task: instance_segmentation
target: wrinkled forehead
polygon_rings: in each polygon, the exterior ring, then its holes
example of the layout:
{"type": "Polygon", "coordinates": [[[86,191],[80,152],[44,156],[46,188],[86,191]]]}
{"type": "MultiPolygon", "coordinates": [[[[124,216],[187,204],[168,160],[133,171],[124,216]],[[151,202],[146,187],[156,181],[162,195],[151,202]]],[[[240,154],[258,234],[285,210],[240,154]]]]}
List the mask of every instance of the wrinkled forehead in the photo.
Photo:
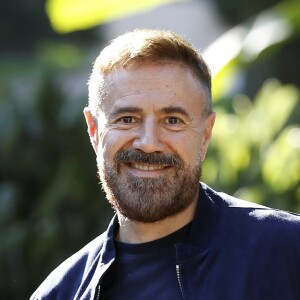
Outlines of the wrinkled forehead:
{"type": "MultiPolygon", "coordinates": [[[[131,90],[130,93],[140,92],[144,90],[145,87],[149,89],[152,85],[155,88],[165,86],[169,84],[169,90],[172,92],[175,87],[180,87],[176,91],[178,93],[182,93],[182,98],[184,98],[184,94],[191,89],[191,85],[193,85],[193,96],[200,104],[203,116],[207,115],[207,103],[209,98],[206,87],[203,83],[190,67],[181,63],[168,61],[160,62],[149,62],[145,63],[131,63],[125,67],[121,66],[116,67],[106,75],[101,74],[95,67],[89,82],[89,106],[94,116],[96,117],[105,112],[106,108],[111,106],[111,102],[118,97],[118,93],[124,92],[124,87],[129,85],[131,90]],[[175,78],[171,83],[166,79],[175,78]]],[[[156,97],[161,98],[159,92],[156,97]]]]}
{"type": "Polygon", "coordinates": [[[146,107],[146,103],[150,103],[156,107],[160,107],[161,102],[170,106],[179,105],[182,101],[183,106],[190,105],[195,101],[200,108],[205,96],[204,90],[198,79],[194,76],[193,72],[186,67],[181,65],[176,64],[152,65],[132,66],[126,68],[119,68],[105,76],[105,85],[106,93],[102,105],[102,112],[109,112],[115,104],[122,105],[127,104],[138,105],[146,107]]]}
{"type": "Polygon", "coordinates": [[[186,84],[190,88],[194,88],[200,92],[203,90],[202,85],[192,70],[183,64],[168,62],[163,63],[131,64],[126,67],[118,67],[104,77],[104,82],[109,94],[117,96],[120,92],[122,93],[126,90],[140,92],[144,89],[149,90],[155,89],[159,90],[163,87],[166,89],[173,90],[175,83],[184,89],[186,84]]]}

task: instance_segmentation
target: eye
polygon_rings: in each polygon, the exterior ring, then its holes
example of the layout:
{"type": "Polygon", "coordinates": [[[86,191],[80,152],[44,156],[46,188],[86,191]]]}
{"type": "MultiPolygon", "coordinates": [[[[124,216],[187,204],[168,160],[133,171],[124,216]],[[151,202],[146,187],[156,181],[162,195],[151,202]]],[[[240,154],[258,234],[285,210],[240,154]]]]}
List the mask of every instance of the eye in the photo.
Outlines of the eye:
{"type": "Polygon", "coordinates": [[[126,116],[119,118],[118,121],[119,122],[126,124],[136,123],[135,122],[135,121],[134,117],[129,116],[126,116]]]}
{"type": "Polygon", "coordinates": [[[177,125],[181,123],[181,120],[179,118],[175,117],[167,117],[166,119],[166,123],[172,125],[177,125]]]}

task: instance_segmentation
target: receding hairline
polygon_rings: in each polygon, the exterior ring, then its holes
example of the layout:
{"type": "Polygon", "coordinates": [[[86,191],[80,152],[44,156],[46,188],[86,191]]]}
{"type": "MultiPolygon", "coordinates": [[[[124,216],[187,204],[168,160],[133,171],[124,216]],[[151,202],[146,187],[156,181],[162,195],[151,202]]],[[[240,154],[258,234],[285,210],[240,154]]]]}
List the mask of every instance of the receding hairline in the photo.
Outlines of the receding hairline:
{"type": "MultiPolygon", "coordinates": [[[[204,96],[206,102],[207,93],[206,89],[204,85],[198,78],[194,71],[188,66],[182,63],[171,61],[165,60],[163,61],[155,61],[133,62],[126,66],[116,66],[113,71],[107,74],[102,76],[103,80],[103,84],[107,90],[108,94],[106,95],[109,96],[111,89],[112,85],[116,84],[116,80],[120,80],[123,77],[125,81],[130,80],[131,74],[134,76],[132,72],[137,72],[141,71],[146,73],[151,70],[152,67],[163,67],[161,68],[168,67],[173,67],[180,68],[181,71],[180,78],[184,76],[192,76],[189,78],[193,78],[197,84],[200,98],[202,102],[204,96]],[[119,72],[122,72],[125,71],[124,76],[120,77],[116,78],[115,76],[118,76],[119,72]]],[[[159,68],[157,72],[163,71],[164,70],[159,68]]],[[[143,78],[138,77],[138,80],[143,80],[143,78]]],[[[172,69],[168,69],[168,73],[171,72],[172,69]]]]}
{"type": "Polygon", "coordinates": [[[133,65],[155,64],[159,65],[166,64],[179,64],[189,69],[200,83],[205,92],[206,100],[204,104],[204,109],[207,115],[212,112],[211,95],[211,77],[209,69],[199,52],[185,39],[176,33],[170,31],[152,30],[145,29],[141,30],[135,30],[124,34],[111,41],[109,45],[104,48],[96,59],[91,77],[89,83],[89,105],[91,109],[91,104],[97,105],[94,108],[99,111],[101,105],[101,101],[105,98],[105,78],[115,70],[120,67],[126,69],[128,65],[133,65]],[[92,99],[95,95],[99,95],[99,100],[92,99]],[[98,86],[98,90],[94,89],[98,86]]]}

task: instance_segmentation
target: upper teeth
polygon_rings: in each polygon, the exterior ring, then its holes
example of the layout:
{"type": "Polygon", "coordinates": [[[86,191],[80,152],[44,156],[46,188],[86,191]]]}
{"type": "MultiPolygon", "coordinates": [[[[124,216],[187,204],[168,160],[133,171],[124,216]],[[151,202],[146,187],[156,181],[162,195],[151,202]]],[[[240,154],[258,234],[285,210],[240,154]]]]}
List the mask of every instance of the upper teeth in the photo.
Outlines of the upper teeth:
{"type": "Polygon", "coordinates": [[[163,169],[166,166],[160,165],[155,165],[139,164],[136,163],[132,164],[133,167],[137,169],[148,171],[163,169]]]}

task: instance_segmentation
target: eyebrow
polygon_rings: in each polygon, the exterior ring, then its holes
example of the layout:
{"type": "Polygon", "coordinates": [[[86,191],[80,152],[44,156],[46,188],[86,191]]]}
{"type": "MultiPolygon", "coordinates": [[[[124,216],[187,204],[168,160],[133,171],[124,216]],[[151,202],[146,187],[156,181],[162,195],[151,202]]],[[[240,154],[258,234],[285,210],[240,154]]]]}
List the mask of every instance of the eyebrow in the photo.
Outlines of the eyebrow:
{"type": "Polygon", "coordinates": [[[128,113],[142,113],[142,109],[132,106],[126,106],[124,107],[116,107],[112,110],[111,115],[113,116],[117,116],[121,114],[128,113]]]}
{"type": "MultiPolygon", "coordinates": [[[[111,115],[111,116],[115,117],[121,114],[128,113],[142,113],[143,111],[142,109],[134,106],[126,106],[122,107],[116,107],[112,110],[111,115]]],[[[183,115],[188,118],[190,117],[186,110],[181,107],[177,106],[169,106],[164,108],[163,108],[159,111],[162,113],[166,114],[170,114],[177,113],[183,115]]]]}
{"type": "Polygon", "coordinates": [[[177,106],[171,106],[161,109],[161,112],[167,114],[178,113],[185,116],[189,118],[189,115],[186,110],[181,107],[177,106]]]}

